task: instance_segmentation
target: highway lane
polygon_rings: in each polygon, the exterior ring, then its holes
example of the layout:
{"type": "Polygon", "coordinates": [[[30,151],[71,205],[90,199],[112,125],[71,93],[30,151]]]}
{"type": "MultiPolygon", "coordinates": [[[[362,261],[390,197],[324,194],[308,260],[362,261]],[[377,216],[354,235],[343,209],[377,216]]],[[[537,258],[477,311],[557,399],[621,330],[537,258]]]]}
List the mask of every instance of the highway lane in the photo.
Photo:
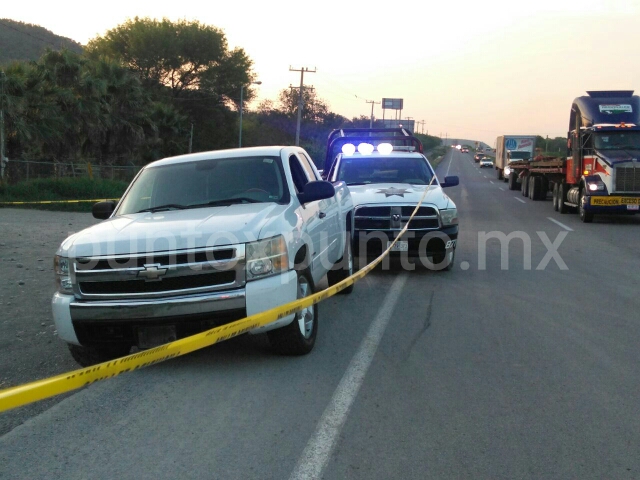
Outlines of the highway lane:
{"type": "Polygon", "coordinates": [[[255,479],[320,478],[637,478],[640,474],[640,422],[636,413],[640,391],[638,301],[638,218],[598,219],[591,225],[581,224],[577,216],[554,213],[549,202],[533,202],[506,188],[489,169],[480,170],[469,155],[450,150],[437,172],[460,175],[461,186],[446,190],[458,205],[461,230],[453,272],[377,270],[358,283],[352,295],[333,297],[320,305],[320,328],[317,346],[307,357],[291,358],[272,355],[261,337],[241,337],[185,357],[90,386],[0,438],[0,478],[222,478],[255,479]],[[502,249],[497,238],[479,242],[483,231],[517,235],[507,249],[508,269],[501,269],[502,249]],[[531,241],[530,270],[522,239],[531,241]],[[546,267],[536,270],[556,242],[546,267]]]}

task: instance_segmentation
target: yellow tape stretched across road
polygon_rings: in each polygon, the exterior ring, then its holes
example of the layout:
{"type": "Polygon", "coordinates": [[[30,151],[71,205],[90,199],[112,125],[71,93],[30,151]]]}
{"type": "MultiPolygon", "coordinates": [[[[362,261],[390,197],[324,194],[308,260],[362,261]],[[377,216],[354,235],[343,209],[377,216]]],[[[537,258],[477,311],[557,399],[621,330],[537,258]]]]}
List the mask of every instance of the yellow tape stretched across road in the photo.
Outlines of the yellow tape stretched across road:
{"type": "Polygon", "coordinates": [[[415,208],[407,223],[388,247],[381,255],[357,272],[336,284],[324,290],[280,306],[198,334],[168,343],[160,346],[88,367],[0,391],[0,412],[8,410],[80,388],[102,380],[193,352],[239,335],[261,326],[265,325],[320,302],[336,294],[362,278],[378,265],[391,250],[397,241],[406,231],[410,222],[421,205],[433,181],[433,177],[415,208]]]}
{"type": "Polygon", "coordinates": [[[0,205],[17,205],[44,204],[67,203],[76,203],[91,202],[93,203],[105,201],[119,201],[119,198],[113,198],[109,199],[98,199],[76,200],[58,200],[36,201],[22,201],[4,202],[0,202],[0,205]]]}

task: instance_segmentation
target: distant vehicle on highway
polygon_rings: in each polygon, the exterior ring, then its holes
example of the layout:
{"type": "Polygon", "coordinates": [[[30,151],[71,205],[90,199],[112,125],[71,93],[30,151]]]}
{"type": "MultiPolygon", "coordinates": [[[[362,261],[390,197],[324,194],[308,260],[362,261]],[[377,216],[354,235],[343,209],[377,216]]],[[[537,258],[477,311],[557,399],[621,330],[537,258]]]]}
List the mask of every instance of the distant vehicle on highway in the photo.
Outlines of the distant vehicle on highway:
{"type": "Polygon", "coordinates": [[[476,163],[480,161],[484,156],[484,154],[479,151],[476,151],[476,154],[474,156],[474,160],[476,163]]]}
{"type": "Polygon", "coordinates": [[[469,153],[469,148],[465,147],[462,147],[461,149],[461,153],[469,153]]]}
{"type": "Polygon", "coordinates": [[[493,160],[489,157],[485,156],[480,160],[479,164],[480,168],[486,167],[493,168],[493,160]]]}

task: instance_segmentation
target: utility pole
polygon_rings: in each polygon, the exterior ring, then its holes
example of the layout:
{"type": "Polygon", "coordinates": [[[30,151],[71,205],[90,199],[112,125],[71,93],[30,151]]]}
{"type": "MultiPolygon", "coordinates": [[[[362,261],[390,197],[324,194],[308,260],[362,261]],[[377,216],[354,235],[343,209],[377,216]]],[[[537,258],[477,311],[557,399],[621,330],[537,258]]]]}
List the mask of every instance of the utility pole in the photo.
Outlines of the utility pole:
{"type": "Polygon", "coordinates": [[[189,141],[189,148],[188,153],[192,153],[192,149],[193,137],[194,124],[192,122],[191,124],[190,136],[189,141]]]}
{"type": "Polygon", "coordinates": [[[370,124],[370,128],[373,128],[374,106],[375,104],[379,104],[382,102],[376,102],[372,100],[371,101],[367,100],[366,99],[366,103],[371,103],[371,111],[370,124]]]}
{"type": "Polygon", "coordinates": [[[1,92],[0,99],[0,180],[3,181],[5,176],[4,173],[7,160],[5,156],[5,146],[4,123],[4,91],[5,75],[4,71],[0,71],[0,82],[1,86],[0,91],[1,92]]]}
{"type": "Polygon", "coordinates": [[[301,74],[299,95],[298,108],[297,122],[296,131],[295,145],[299,147],[300,128],[302,112],[303,104],[304,75],[305,72],[314,73],[316,72],[316,69],[310,71],[309,68],[302,67],[301,69],[292,69],[290,65],[289,71],[299,71],[301,74]]]}

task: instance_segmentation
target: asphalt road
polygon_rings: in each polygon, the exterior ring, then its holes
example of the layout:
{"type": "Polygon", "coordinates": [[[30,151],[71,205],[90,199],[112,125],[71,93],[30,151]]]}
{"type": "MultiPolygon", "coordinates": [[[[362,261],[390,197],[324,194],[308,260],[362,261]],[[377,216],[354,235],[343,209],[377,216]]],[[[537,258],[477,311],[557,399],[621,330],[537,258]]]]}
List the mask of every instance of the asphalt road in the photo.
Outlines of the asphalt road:
{"type": "Polygon", "coordinates": [[[438,167],[439,176],[459,174],[461,184],[446,191],[458,205],[461,230],[454,269],[450,272],[376,270],[356,285],[353,295],[332,297],[320,305],[319,339],[312,354],[297,359],[272,355],[261,337],[241,337],[178,359],[108,380],[79,391],[0,438],[0,478],[153,479],[393,479],[459,478],[490,479],[640,479],[640,329],[639,324],[640,218],[596,218],[593,224],[581,224],[577,215],[559,215],[547,202],[534,202],[513,192],[488,169],[480,170],[471,155],[452,150],[438,167]],[[493,236],[515,236],[507,250],[493,236]]]}

